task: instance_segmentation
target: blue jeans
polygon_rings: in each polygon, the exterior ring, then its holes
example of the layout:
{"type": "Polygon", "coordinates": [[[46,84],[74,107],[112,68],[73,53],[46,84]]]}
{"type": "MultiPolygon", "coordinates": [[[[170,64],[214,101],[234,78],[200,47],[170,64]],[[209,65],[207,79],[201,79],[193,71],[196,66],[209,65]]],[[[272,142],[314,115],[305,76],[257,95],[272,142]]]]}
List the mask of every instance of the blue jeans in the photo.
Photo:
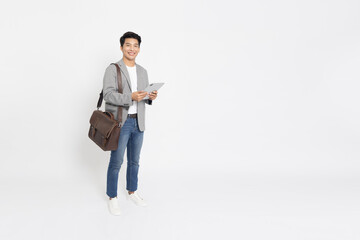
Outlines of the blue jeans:
{"type": "Polygon", "coordinates": [[[129,191],[137,191],[139,165],[140,153],[143,141],[144,132],[139,130],[137,118],[127,118],[121,129],[120,134],[117,150],[111,151],[111,155],[107,173],[107,188],[106,193],[109,197],[113,198],[117,196],[118,177],[121,166],[123,162],[124,153],[127,146],[127,161],[126,184],[126,189],[129,191]]]}

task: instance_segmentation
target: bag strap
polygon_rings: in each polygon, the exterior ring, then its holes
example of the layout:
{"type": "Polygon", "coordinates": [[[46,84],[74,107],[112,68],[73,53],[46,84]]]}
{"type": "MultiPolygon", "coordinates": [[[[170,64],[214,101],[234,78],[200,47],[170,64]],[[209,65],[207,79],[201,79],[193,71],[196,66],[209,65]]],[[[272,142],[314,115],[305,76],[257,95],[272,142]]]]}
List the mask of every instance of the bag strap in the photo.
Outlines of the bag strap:
{"type": "MultiPolygon", "coordinates": [[[[121,75],[120,68],[117,63],[111,63],[116,66],[117,72],[118,91],[118,92],[122,94],[123,92],[122,83],[122,79],[121,75]]],[[[122,109],[124,109],[120,106],[118,106],[118,116],[117,120],[118,118],[119,128],[122,121],[122,109]]]]}
{"type": "MultiPolygon", "coordinates": [[[[122,94],[123,92],[122,83],[122,79],[121,75],[120,68],[117,63],[110,63],[116,66],[117,73],[118,91],[118,92],[122,94]]],[[[118,118],[119,126],[122,121],[122,107],[120,106],[118,106],[118,118]]],[[[101,107],[103,99],[103,90],[102,90],[99,97],[97,105],[97,106],[98,111],[100,107],[101,107]]]]}

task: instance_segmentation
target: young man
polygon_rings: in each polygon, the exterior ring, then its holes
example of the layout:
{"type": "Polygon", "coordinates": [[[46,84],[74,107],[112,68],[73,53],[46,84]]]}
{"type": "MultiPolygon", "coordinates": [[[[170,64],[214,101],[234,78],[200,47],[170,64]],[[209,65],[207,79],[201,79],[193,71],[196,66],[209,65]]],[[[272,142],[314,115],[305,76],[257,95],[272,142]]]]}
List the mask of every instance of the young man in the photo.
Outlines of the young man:
{"type": "Polygon", "coordinates": [[[139,206],[145,206],[147,205],[143,198],[137,193],[139,162],[145,127],[145,103],[151,105],[153,100],[158,96],[156,91],[149,94],[143,90],[149,85],[148,77],[146,69],[134,62],[136,57],[140,51],[141,38],[138,34],[131,32],[126,32],[120,39],[120,49],[123,54],[123,58],[115,64],[119,64],[122,80],[123,93],[121,95],[118,91],[117,75],[116,66],[112,65],[108,66],[105,72],[103,83],[103,91],[105,103],[105,111],[112,112],[117,121],[117,113],[119,105],[123,107],[121,129],[117,151],[111,151],[111,155],[107,173],[107,186],[106,193],[109,197],[108,204],[110,212],[115,215],[120,215],[121,212],[119,207],[117,195],[117,188],[119,171],[123,161],[125,149],[127,148],[127,163],[126,182],[127,198],[131,200],[139,206]],[[143,100],[148,94],[150,99],[143,100]]]}

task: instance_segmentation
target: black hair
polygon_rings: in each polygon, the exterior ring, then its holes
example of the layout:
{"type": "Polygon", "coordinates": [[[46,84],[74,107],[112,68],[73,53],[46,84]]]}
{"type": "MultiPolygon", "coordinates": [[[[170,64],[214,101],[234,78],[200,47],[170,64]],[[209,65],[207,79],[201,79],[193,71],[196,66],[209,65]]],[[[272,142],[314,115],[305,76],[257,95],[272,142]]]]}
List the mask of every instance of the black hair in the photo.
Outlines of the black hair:
{"type": "Polygon", "coordinates": [[[124,44],[126,38],[133,38],[138,40],[139,47],[140,47],[141,41],[141,37],[137,34],[133,32],[127,31],[129,32],[124,33],[122,37],[120,39],[120,44],[122,48],[124,44]]]}

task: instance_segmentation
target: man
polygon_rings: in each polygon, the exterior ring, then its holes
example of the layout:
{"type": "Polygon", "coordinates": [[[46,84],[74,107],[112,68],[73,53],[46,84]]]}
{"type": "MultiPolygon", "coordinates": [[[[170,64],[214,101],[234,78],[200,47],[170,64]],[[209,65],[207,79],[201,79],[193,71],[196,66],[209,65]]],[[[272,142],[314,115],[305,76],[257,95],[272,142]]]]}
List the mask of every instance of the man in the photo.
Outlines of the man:
{"type": "Polygon", "coordinates": [[[108,66],[105,72],[103,83],[103,91],[105,103],[105,111],[112,112],[117,121],[117,113],[119,105],[123,107],[122,114],[121,131],[117,150],[111,152],[110,160],[107,173],[107,186],[106,193],[109,197],[108,204],[110,212],[115,215],[120,215],[121,213],[118,202],[117,193],[118,175],[123,161],[125,149],[127,148],[127,163],[126,182],[127,198],[131,200],[136,204],[140,206],[145,206],[147,205],[143,198],[137,193],[139,162],[145,127],[145,103],[151,105],[153,100],[157,98],[157,90],[149,94],[143,90],[149,85],[147,71],[141,66],[134,61],[140,50],[141,38],[138,34],[131,32],[126,32],[120,39],[120,49],[123,54],[123,58],[115,64],[119,64],[122,80],[123,93],[121,95],[118,91],[117,75],[116,66],[112,65],[108,66]],[[148,95],[149,99],[143,100],[148,95]]]}

